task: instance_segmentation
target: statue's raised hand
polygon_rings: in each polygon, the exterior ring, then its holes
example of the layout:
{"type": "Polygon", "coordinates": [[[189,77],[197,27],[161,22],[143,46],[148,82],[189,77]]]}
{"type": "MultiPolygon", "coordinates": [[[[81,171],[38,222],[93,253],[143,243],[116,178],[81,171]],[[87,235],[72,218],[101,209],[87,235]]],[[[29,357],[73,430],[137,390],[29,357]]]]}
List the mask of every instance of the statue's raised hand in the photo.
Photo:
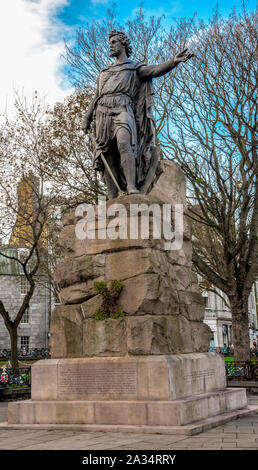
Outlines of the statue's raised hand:
{"type": "Polygon", "coordinates": [[[186,49],[181,52],[176,54],[176,56],[174,58],[174,63],[177,64],[182,63],[180,62],[185,62],[194,56],[194,54],[190,51],[187,49],[186,49]]]}

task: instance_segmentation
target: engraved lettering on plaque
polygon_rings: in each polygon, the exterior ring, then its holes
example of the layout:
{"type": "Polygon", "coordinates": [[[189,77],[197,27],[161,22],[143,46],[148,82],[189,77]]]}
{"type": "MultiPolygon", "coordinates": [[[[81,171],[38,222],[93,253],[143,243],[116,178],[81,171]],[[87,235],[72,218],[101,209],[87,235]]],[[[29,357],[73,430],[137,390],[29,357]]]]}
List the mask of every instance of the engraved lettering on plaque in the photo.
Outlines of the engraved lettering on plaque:
{"type": "Polygon", "coordinates": [[[214,369],[209,369],[211,370],[203,370],[192,372],[191,374],[187,374],[183,376],[183,379],[187,381],[193,381],[193,382],[203,378],[208,379],[210,379],[214,377],[215,373],[214,369]]]}
{"type": "Polygon", "coordinates": [[[117,364],[107,364],[103,365],[99,364],[88,364],[64,365],[60,364],[58,368],[58,397],[70,395],[101,394],[113,394],[136,395],[136,364],[129,364],[117,367],[117,364]]]}

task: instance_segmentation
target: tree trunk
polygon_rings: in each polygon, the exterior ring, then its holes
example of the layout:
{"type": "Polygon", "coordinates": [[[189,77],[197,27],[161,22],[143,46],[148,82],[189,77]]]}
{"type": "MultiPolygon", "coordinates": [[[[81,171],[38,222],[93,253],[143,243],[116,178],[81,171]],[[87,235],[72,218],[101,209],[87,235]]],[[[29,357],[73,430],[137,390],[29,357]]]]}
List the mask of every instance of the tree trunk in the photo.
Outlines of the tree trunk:
{"type": "Polygon", "coordinates": [[[248,304],[248,299],[246,300],[233,297],[229,297],[231,309],[232,317],[232,331],[234,351],[234,357],[236,361],[246,361],[250,360],[250,350],[249,327],[248,304]]]}
{"type": "Polygon", "coordinates": [[[0,299],[0,315],[1,315],[3,319],[10,336],[11,346],[11,364],[12,368],[18,368],[18,349],[17,342],[18,336],[17,327],[11,319],[8,312],[5,309],[3,302],[0,299]]]}
{"type": "Polygon", "coordinates": [[[16,327],[12,327],[8,329],[10,330],[9,331],[11,343],[11,367],[14,368],[19,368],[18,359],[18,344],[17,346],[18,338],[17,329],[16,327]]]}

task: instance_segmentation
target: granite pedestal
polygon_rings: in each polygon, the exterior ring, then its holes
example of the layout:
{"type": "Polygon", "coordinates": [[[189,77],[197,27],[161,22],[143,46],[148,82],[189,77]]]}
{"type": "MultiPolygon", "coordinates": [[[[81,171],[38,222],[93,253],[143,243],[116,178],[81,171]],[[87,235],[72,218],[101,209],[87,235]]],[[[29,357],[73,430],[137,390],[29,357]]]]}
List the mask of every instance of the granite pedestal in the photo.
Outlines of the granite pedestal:
{"type": "Polygon", "coordinates": [[[8,425],[24,425],[58,427],[77,429],[89,429],[118,430],[142,432],[149,432],[193,434],[237,416],[240,411],[248,412],[245,389],[234,389],[226,388],[223,359],[215,353],[199,353],[165,356],[112,357],[96,358],[58,359],[38,361],[32,368],[32,397],[30,401],[23,401],[9,404],[8,425]]]}

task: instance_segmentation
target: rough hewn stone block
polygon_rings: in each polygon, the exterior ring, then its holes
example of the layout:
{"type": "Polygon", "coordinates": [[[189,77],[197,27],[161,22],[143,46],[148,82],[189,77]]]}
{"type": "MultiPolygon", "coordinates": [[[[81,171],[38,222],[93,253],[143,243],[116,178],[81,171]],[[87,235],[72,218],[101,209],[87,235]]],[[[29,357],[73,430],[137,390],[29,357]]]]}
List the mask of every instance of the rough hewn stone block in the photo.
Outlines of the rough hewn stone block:
{"type": "Polygon", "coordinates": [[[94,282],[104,281],[104,275],[95,279],[90,279],[84,282],[71,285],[60,290],[60,294],[59,295],[61,303],[66,304],[70,304],[79,303],[84,301],[97,294],[94,288],[94,282]]]}
{"type": "Polygon", "coordinates": [[[55,269],[55,280],[60,287],[65,287],[91,279],[97,278],[105,274],[105,255],[100,254],[93,256],[85,255],[81,257],[63,261],[58,264],[55,269]]]}
{"type": "Polygon", "coordinates": [[[67,306],[64,305],[55,307],[52,313],[51,322],[50,350],[53,358],[58,357],[80,357],[82,354],[82,337],[83,333],[82,322],[82,316],[80,310],[80,305],[71,305],[67,306]]]}
{"type": "Polygon", "coordinates": [[[162,160],[160,163],[161,173],[155,184],[153,188],[148,195],[148,196],[157,198],[166,203],[173,204],[186,204],[186,185],[184,173],[181,169],[178,164],[170,160],[162,160]]]}
{"type": "Polygon", "coordinates": [[[78,257],[83,255],[87,253],[86,252],[85,240],[82,240],[76,236],[75,231],[75,225],[66,225],[61,231],[58,240],[58,244],[62,249],[64,256],[65,259],[74,257],[78,257]]]}
{"type": "Polygon", "coordinates": [[[127,342],[129,354],[138,355],[157,354],[186,353],[192,351],[191,327],[189,322],[182,316],[161,316],[148,315],[141,317],[127,317],[127,342]]]}
{"type": "Polygon", "coordinates": [[[191,334],[193,347],[193,351],[198,352],[204,352],[208,351],[210,343],[212,337],[212,333],[208,325],[202,322],[193,322],[195,321],[191,322],[191,334]]]}
{"type": "Polygon", "coordinates": [[[59,285],[60,288],[66,287],[73,284],[81,282],[80,281],[80,277],[79,273],[77,269],[77,264],[73,261],[75,260],[69,260],[65,259],[67,260],[61,262],[55,267],[54,272],[54,278],[55,282],[59,285]]]}
{"type": "Polygon", "coordinates": [[[119,279],[120,280],[128,279],[140,274],[153,272],[153,267],[150,258],[151,250],[147,248],[148,249],[129,250],[120,252],[112,253],[107,254],[106,261],[106,279],[110,281],[119,279]]]}
{"type": "Polygon", "coordinates": [[[202,322],[204,319],[205,311],[205,307],[203,299],[200,292],[194,292],[187,290],[189,291],[179,291],[178,294],[179,295],[180,313],[185,316],[189,320],[202,322]]]}
{"type": "MultiPolygon", "coordinates": [[[[90,239],[85,240],[85,251],[88,254],[95,254],[102,253],[117,252],[125,250],[130,250],[136,248],[162,248],[163,244],[162,240],[144,239],[129,239],[131,238],[125,239],[112,239],[108,238],[103,240],[99,239],[92,240],[90,239]]],[[[79,247],[77,252],[79,252],[79,247]]]]}
{"type": "Polygon", "coordinates": [[[83,356],[121,356],[126,354],[126,326],[124,318],[115,319],[97,320],[90,318],[83,321],[83,356]]]}
{"type": "Polygon", "coordinates": [[[96,296],[92,297],[85,302],[84,301],[81,305],[81,311],[84,318],[87,318],[94,317],[94,316],[96,312],[100,307],[102,305],[103,299],[100,295],[94,295],[96,296]]]}
{"type": "Polygon", "coordinates": [[[156,307],[159,301],[159,277],[155,274],[143,274],[126,280],[123,283],[123,289],[119,297],[119,303],[124,311],[125,312],[130,315],[142,312],[143,313],[151,313],[156,307]]]}
{"type": "Polygon", "coordinates": [[[192,266],[192,243],[189,241],[184,241],[183,244],[182,248],[178,250],[168,250],[167,253],[169,259],[172,264],[175,264],[190,267],[192,266]]]}

